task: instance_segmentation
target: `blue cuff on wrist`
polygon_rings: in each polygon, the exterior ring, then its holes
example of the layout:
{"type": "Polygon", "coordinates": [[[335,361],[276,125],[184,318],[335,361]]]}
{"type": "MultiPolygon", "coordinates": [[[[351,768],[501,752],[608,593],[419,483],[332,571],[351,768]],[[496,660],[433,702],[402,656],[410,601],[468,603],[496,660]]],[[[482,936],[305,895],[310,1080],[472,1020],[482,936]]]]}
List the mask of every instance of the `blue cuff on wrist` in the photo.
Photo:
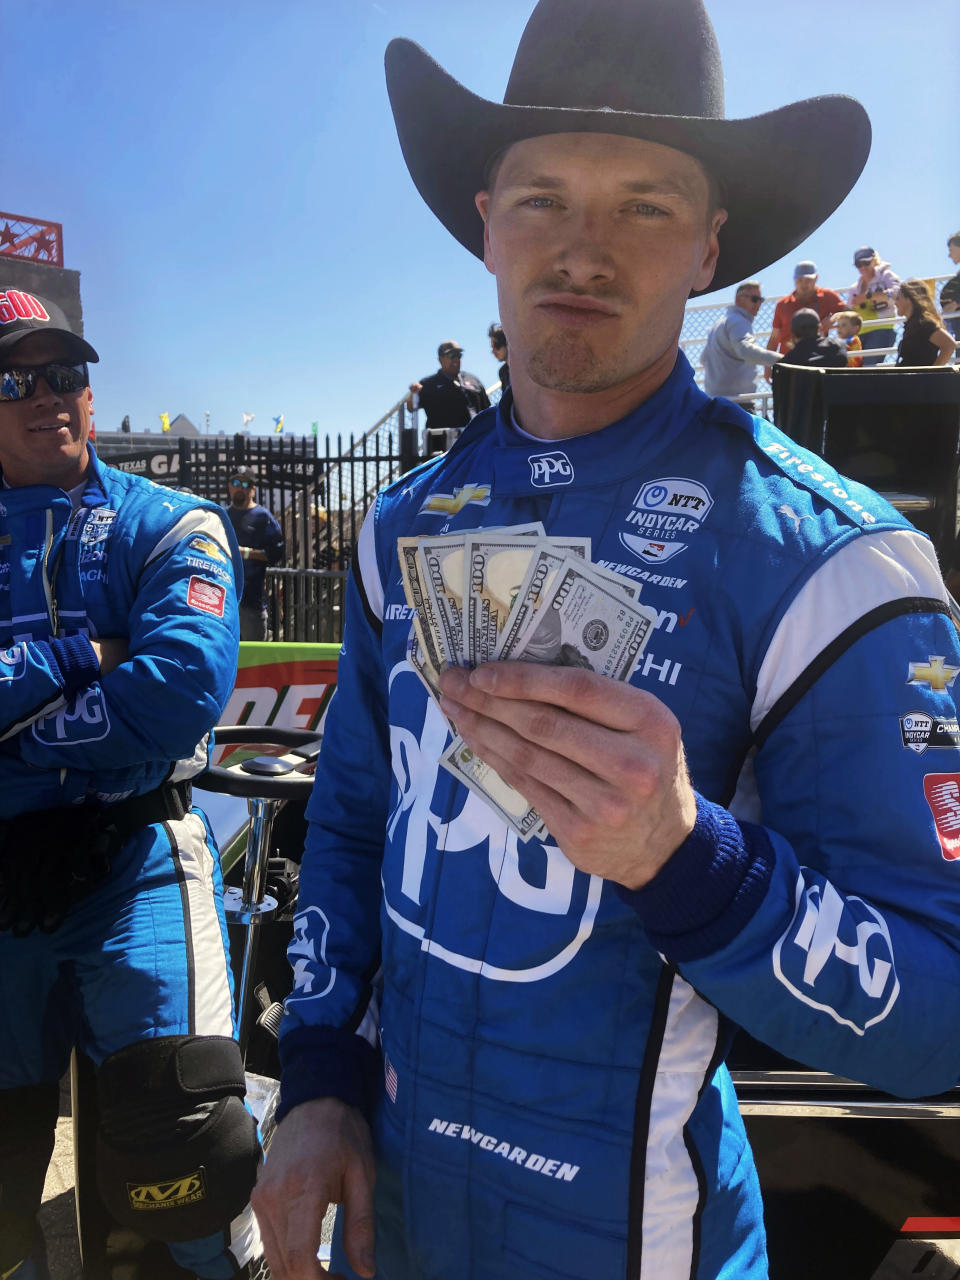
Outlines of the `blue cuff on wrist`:
{"type": "Polygon", "coordinates": [[[55,638],[47,642],[53,662],[58,670],[65,693],[72,694],[94,682],[100,674],[100,666],[91,642],[86,636],[77,634],[63,638],[55,638]]]}
{"type": "Polygon", "coordinates": [[[335,1028],[311,1027],[294,1030],[280,1039],[280,1054],[282,1066],[280,1097],[277,1109],[278,1123],[293,1108],[303,1102],[322,1097],[335,1097],[347,1104],[359,1108],[370,1120],[381,1089],[382,1073],[380,1054],[368,1042],[354,1033],[335,1028]]]}
{"type": "Polygon", "coordinates": [[[636,911],[653,945],[669,959],[676,961],[699,959],[728,945],[754,915],[766,892],[776,856],[766,831],[760,826],[738,822],[725,808],[697,795],[697,816],[694,829],[652,881],[638,891],[617,886],[620,897],[636,911]]]}

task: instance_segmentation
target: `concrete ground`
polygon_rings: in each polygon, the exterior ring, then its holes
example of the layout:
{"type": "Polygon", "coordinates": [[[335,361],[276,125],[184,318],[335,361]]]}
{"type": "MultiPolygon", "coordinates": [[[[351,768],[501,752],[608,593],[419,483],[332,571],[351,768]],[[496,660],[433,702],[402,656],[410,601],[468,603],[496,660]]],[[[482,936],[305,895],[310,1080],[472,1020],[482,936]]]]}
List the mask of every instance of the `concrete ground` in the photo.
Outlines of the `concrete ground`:
{"type": "Polygon", "coordinates": [[[51,1280],[81,1280],[81,1267],[76,1227],[73,1156],[73,1140],[68,1086],[62,1085],[60,1111],[54,1153],[46,1177],[40,1221],[45,1235],[48,1252],[51,1280]]]}

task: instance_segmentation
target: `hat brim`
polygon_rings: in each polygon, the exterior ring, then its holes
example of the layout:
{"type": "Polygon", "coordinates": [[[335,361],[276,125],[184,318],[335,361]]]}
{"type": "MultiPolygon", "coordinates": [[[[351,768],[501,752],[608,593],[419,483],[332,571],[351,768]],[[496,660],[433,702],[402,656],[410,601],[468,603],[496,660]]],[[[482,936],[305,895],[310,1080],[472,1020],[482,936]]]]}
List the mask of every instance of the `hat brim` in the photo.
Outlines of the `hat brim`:
{"type": "Polygon", "coordinates": [[[61,338],[67,342],[82,362],[91,363],[99,363],[99,356],[95,349],[82,338],[68,330],[38,324],[36,328],[0,335],[0,355],[12,350],[22,342],[36,334],[61,338]]]}
{"type": "Polygon", "coordinates": [[[871,139],[870,120],[860,103],[841,94],[805,100],[753,117],[735,120],[653,115],[609,110],[516,106],[492,102],[473,94],[442,69],[417,43],[397,38],[388,45],[385,58],[387,85],[402,152],[411,176],[424,201],[455,238],[477,257],[483,257],[483,224],[474,204],[475,193],[483,188],[487,163],[498,151],[525,138],[560,133],[602,132],[655,142],[695,156],[723,186],[728,219],[720,233],[720,253],[713,281],[701,294],[725,288],[761,271],[799,245],[830,216],[850,191],[867,161],[871,139]]]}

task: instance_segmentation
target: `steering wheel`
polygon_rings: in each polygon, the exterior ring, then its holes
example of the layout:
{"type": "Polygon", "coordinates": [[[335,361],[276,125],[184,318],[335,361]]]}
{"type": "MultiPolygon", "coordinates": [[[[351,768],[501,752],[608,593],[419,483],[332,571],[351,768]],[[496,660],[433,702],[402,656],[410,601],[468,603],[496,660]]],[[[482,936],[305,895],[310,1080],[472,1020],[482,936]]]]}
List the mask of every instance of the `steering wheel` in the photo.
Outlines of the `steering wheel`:
{"type": "Polygon", "coordinates": [[[215,745],[219,747],[253,745],[286,748],[282,755],[264,755],[252,757],[230,766],[210,764],[194,781],[200,788],[244,798],[265,799],[288,799],[308,793],[313,785],[313,773],[322,742],[322,732],[277,727],[227,726],[215,730],[215,745]]]}

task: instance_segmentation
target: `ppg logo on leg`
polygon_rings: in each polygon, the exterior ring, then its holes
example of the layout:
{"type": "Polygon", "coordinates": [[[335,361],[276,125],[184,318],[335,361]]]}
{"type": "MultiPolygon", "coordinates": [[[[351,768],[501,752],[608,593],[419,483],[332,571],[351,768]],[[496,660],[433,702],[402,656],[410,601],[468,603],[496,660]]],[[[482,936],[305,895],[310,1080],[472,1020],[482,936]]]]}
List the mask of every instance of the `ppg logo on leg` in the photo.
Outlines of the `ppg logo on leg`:
{"type": "Polygon", "coordinates": [[[561,451],[530,455],[528,460],[531,468],[531,481],[534,487],[542,488],[557,487],[570,484],[574,478],[574,469],[567,455],[561,451]]]}

